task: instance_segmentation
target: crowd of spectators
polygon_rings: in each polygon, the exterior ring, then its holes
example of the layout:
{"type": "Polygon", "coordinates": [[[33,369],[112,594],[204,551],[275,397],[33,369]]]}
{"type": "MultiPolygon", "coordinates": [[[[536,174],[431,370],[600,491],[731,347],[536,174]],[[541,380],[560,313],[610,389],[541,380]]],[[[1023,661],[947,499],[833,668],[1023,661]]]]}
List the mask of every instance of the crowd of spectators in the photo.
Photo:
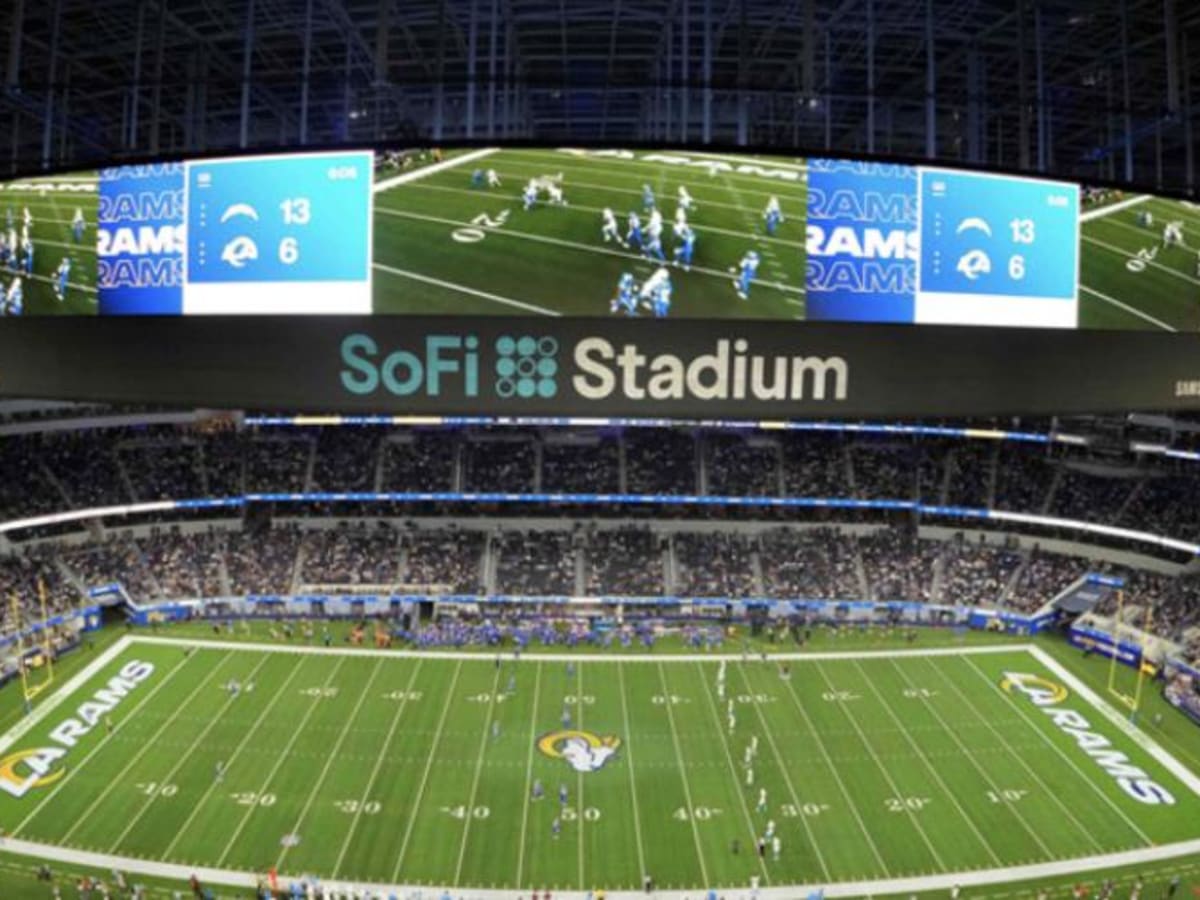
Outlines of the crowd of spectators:
{"type": "Polygon", "coordinates": [[[315,530],[304,534],[301,544],[300,580],[302,585],[390,585],[398,582],[399,566],[399,545],[397,532],[391,527],[361,522],[326,530],[315,530]]]}
{"type": "Polygon", "coordinates": [[[389,440],[384,442],[382,489],[388,491],[417,490],[433,492],[446,492],[454,489],[456,461],[456,443],[453,434],[442,432],[417,432],[408,440],[389,440]]]}
{"type": "Polygon", "coordinates": [[[778,496],[780,492],[781,464],[781,452],[778,444],[745,437],[739,434],[723,435],[709,435],[705,440],[707,487],[710,494],[724,496],[778,496]]]}
{"type": "Polygon", "coordinates": [[[943,544],[941,556],[941,599],[944,603],[956,605],[976,604],[993,605],[999,604],[1015,572],[1020,568],[1023,558],[1019,551],[975,541],[969,541],[960,535],[943,544]]]}
{"type": "Polygon", "coordinates": [[[498,593],[516,595],[576,595],[576,555],[574,547],[576,532],[550,531],[508,531],[501,533],[495,543],[497,557],[496,578],[498,593]]]}
{"type": "Polygon", "coordinates": [[[747,597],[763,594],[756,586],[754,567],[754,541],[748,535],[720,532],[677,533],[674,538],[674,549],[676,576],[676,593],[686,596],[747,597]]]}
{"type": "Polygon", "coordinates": [[[537,478],[537,465],[538,447],[532,439],[526,436],[515,434],[511,436],[501,434],[490,440],[467,441],[463,445],[463,489],[468,492],[530,492],[534,490],[537,478]]]}
{"type": "Polygon", "coordinates": [[[879,529],[859,540],[859,549],[870,594],[867,599],[878,601],[907,601],[928,602],[933,600],[934,576],[934,564],[942,550],[939,542],[918,541],[914,530],[900,527],[879,529]]]}
{"type": "Polygon", "coordinates": [[[439,588],[446,593],[484,593],[485,581],[482,575],[483,557],[487,539],[483,532],[461,530],[453,528],[421,529],[411,528],[402,537],[404,565],[403,580],[410,588],[438,592],[439,588]]]}
{"type": "Polygon", "coordinates": [[[594,530],[588,534],[586,542],[588,567],[587,592],[592,595],[651,596],[664,594],[663,537],[647,528],[627,527],[608,530],[594,530]]]}
{"type": "Polygon", "coordinates": [[[595,440],[561,441],[545,441],[542,448],[541,489],[546,492],[563,493],[617,493],[620,489],[620,459],[618,442],[610,438],[600,438],[595,440]]]}
{"type": "Polygon", "coordinates": [[[849,600],[862,598],[864,593],[858,570],[856,551],[853,539],[832,528],[820,528],[800,530],[782,528],[763,533],[760,538],[760,557],[765,593],[769,596],[849,600]]]}

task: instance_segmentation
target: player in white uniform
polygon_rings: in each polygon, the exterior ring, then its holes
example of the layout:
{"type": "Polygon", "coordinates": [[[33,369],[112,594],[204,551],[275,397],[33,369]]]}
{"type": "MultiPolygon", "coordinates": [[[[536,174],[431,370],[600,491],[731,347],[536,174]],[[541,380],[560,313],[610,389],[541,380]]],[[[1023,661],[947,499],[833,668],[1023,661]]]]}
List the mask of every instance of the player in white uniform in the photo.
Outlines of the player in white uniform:
{"type": "Polygon", "coordinates": [[[567,205],[560,182],[551,182],[546,185],[547,193],[549,197],[549,201],[555,205],[563,206],[567,205]]]}
{"type": "Polygon", "coordinates": [[[26,232],[32,226],[33,222],[32,216],[28,207],[27,206],[23,208],[23,225],[26,232]]]}
{"type": "Polygon", "coordinates": [[[65,302],[68,286],[71,266],[71,262],[69,257],[64,256],[60,262],[55,272],[54,290],[56,298],[59,302],[65,302]]]}
{"type": "Polygon", "coordinates": [[[1164,224],[1162,235],[1162,245],[1164,248],[1168,246],[1184,246],[1184,242],[1182,226],[1182,221],[1171,221],[1164,224]]]}
{"type": "Polygon", "coordinates": [[[688,227],[687,210],[681,205],[676,208],[673,231],[677,238],[681,236],[683,232],[688,227]]]}
{"type": "Polygon", "coordinates": [[[765,788],[760,788],[759,792],[758,803],[756,807],[756,811],[761,812],[766,812],[768,806],[767,801],[767,792],[765,788]]]}
{"type": "Polygon", "coordinates": [[[680,185],[677,192],[679,208],[690,212],[694,206],[694,201],[688,190],[685,186],[680,185]]]}
{"type": "Polygon", "coordinates": [[[670,275],[668,271],[665,267],[659,267],[643,284],[639,293],[640,298],[645,301],[651,303],[656,295],[662,287],[670,284],[670,275]]]}
{"type": "Polygon", "coordinates": [[[602,214],[603,218],[602,237],[605,243],[617,242],[623,246],[626,244],[621,237],[618,223],[614,213],[611,208],[605,208],[602,214]]]}
{"type": "Polygon", "coordinates": [[[75,243],[81,243],[86,225],[81,208],[77,207],[74,212],[71,224],[73,239],[75,243]]]}
{"type": "Polygon", "coordinates": [[[488,169],[486,172],[487,185],[489,188],[494,187],[501,187],[501,181],[498,175],[494,169],[488,169]]]}
{"type": "Polygon", "coordinates": [[[651,210],[647,227],[647,232],[653,236],[661,235],[663,227],[663,221],[661,211],[656,208],[651,210]]]}

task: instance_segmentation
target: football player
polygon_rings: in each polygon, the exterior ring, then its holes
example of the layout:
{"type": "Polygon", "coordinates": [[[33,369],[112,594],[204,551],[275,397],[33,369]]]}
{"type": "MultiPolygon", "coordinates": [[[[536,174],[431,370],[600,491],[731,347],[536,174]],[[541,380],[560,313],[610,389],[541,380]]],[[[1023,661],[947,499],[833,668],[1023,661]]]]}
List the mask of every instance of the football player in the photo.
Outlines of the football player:
{"type": "Polygon", "coordinates": [[[760,260],[756,251],[751,250],[746,253],[738,264],[739,272],[738,278],[734,283],[738,297],[743,300],[748,300],[751,286],[756,277],[760,260]]]}

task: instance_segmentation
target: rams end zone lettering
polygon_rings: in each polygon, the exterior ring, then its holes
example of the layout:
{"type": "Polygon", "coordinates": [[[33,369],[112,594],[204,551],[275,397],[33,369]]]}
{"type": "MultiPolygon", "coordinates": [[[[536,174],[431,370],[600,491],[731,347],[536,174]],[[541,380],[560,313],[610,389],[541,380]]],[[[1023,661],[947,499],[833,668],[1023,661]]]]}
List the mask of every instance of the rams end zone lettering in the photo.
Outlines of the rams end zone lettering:
{"type": "Polygon", "coordinates": [[[1005,672],[1000,686],[1008,693],[1018,692],[1029,698],[1033,704],[1049,717],[1053,724],[1066,734],[1111,777],[1126,794],[1141,803],[1148,805],[1174,805],[1175,800],[1171,793],[1150,779],[1147,773],[1131,763],[1127,756],[1114,748],[1107,738],[1090,730],[1092,725],[1076,710],[1056,708],[1069,696],[1066,688],[1046,678],[1025,673],[1005,672]]]}
{"type": "Polygon", "coordinates": [[[134,660],[124,665],[116,676],[109,680],[106,686],[79,707],[74,716],[63,721],[50,732],[50,738],[60,746],[44,747],[14,753],[0,760],[0,790],[19,799],[33,788],[47,786],[62,777],[63,771],[52,771],[54,765],[64,759],[79,740],[92,731],[105,715],[117,707],[130,692],[154,673],[153,663],[134,660]]]}

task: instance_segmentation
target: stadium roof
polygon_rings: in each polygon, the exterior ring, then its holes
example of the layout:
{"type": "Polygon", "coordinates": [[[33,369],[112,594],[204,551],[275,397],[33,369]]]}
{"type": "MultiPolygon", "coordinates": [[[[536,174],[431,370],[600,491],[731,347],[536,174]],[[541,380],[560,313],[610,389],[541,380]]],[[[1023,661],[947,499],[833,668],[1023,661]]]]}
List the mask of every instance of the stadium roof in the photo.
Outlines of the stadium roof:
{"type": "Polygon", "coordinates": [[[0,12],[8,43],[0,134],[6,170],[24,170],[125,156],[311,143],[517,138],[553,141],[684,141],[929,156],[1191,189],[1195,170],[1192,134],[1200,64],[1200,5],[1181,0],[643,0],[119,0],[9,0],[0,12]]]}

